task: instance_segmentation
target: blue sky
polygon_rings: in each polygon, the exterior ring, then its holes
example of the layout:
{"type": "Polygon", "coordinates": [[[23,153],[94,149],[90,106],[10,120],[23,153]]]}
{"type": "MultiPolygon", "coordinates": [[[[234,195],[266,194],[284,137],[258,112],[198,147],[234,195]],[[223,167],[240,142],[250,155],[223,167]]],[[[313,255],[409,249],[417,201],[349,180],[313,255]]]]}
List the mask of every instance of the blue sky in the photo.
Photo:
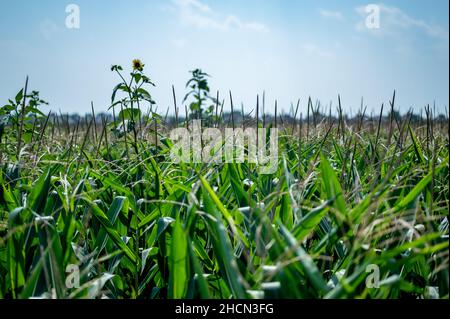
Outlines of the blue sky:
{"type": "Polygon", "coordinates": [[[219,90],[224,97],[231,88],[235,105],[243,103],[246,110],[252,110],[256,101],[256,95],[266,91],[266,110],[271,111],[276,98],[280,108],[287,112],[291,103],[301,99],[301,111],[305,112],[308,95],[327,105],[331,102],[335,108],[338,93],[347,112],[357,112],[362,95],[369,111],[378,112],[382,102],[387,102],[396,88],[398,105],[403,112],[412,107],[418,110],[428,103],[436,102],[436,107],[442,111],[449,105],[449,21],[447,0],[421,1],[386,1],[380,4],[380,28],[376,30],[365,28],[366,13],[363,8],[372,2],[356,1],[308,1],[246,0],[210,1],[206,0],[100,1],[52,1],[0,0],[0,105],[13,97],[24,83],[26,75],[30,76],[30,88],[41,91],[41,97],[51,102],[48,109],[82,113],[89,112],[91,99],[98,111],[108,109],[112,89],[119,80],[110,70],[111,64],[120,64],[129,70],[132,58],[141,58],[146,65],[145,69],[157,86],[151,92],[162,113],[172,105],[171,84],[175,85],[178,101],[182,99],[190,70],[198,67],[211,74],[210,84],[212,91],[219,90]],[[66,14],[65,9],[72,2],[80,7],[80,29],[68,29],[65,24],[66,14]]]}

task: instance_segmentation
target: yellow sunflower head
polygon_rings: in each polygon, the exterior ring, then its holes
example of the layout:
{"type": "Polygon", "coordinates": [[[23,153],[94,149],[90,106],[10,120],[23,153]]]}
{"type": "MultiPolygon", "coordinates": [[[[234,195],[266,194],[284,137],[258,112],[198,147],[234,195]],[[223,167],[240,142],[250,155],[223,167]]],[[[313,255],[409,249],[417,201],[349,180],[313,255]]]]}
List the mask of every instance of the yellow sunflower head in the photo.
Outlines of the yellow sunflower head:
{"type": "Polygon", "coordinates": [[[141,60],[137,59],[134,59],[132,62],[133,70],[143,71],[144,64],[143,64],[141,60]]]}

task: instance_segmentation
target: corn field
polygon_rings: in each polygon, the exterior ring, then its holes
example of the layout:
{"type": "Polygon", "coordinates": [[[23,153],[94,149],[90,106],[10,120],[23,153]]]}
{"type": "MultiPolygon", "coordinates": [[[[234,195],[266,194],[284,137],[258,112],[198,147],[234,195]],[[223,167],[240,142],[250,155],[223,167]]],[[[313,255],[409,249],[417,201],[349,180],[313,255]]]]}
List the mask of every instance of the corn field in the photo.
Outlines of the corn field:
{"type": "MultiPolygon", "coordinates": [[[[39,93],[28,88],[28,82],[0,111],[0,298],[110,298],[114,299],[255,298],[366,298],[374,299],[401,298],[449,298],[448,214],[449,210],[448,115],[438,115],[430,105],[417,112],[399,114],[393,94],[378,114],[367,114],[364,104],[354,117],[345,115],[345,97],[339,97],[337,111],[310,100],[299,102],[289,114],[281,112],[282,106],[276,105],[274,114],[265,113],[269,103],[259,96],[251,114],[235,109],[232,93],[209,96],[209,88],[198,71],[188,85],[194,93],[181,101],[173,89],[174,106],[170,114],[160,114],[150,94],[152,83],[143,72],[143,66],[134,66],[130,80],[122,81],[114,88],[108,113],[96,114],[94,104],[90,115],[74,117],[60,113],[42,113],[39,93]],[[260,174],[253,163],[174,163],[169,156],[174,143],[170,138],[170,130],[177,127],[190,128],[190,120],[201,117],[205,126],[217,128],[279,128],[277,170],[270,174],[260,174]]],[[[125,77],[122,67],[113,65],[112,71],[125,77]]]]}

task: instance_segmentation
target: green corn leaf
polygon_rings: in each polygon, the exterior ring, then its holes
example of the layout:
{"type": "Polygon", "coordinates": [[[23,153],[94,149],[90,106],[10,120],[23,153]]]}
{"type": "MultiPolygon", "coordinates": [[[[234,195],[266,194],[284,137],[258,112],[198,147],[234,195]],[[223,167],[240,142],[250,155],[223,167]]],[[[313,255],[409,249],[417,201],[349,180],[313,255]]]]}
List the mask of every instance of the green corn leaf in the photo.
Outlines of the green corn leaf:
{"type": "Polygon", "coordinates": [[[189,271],[188,266],[188,244],[187,237],[182,225],[179,221],[175,221],[173,228],[171,247],[169,258],[169,298],[174,299],[181,299],[185,297],[187,289],[189,271]]]}

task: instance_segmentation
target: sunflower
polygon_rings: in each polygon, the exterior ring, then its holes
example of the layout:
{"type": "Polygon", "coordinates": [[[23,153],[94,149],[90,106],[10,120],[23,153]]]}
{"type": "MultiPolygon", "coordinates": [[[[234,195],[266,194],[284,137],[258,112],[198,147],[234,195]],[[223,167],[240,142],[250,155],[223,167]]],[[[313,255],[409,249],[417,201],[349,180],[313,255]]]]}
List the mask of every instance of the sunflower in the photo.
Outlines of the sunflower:
{"type": "Polygon", "coordinates": [[[137,59],[134,59],[132,62],[133,68],[134,70],[143,71],[144,64],[143,64],[141,60],[137,59]]]}

